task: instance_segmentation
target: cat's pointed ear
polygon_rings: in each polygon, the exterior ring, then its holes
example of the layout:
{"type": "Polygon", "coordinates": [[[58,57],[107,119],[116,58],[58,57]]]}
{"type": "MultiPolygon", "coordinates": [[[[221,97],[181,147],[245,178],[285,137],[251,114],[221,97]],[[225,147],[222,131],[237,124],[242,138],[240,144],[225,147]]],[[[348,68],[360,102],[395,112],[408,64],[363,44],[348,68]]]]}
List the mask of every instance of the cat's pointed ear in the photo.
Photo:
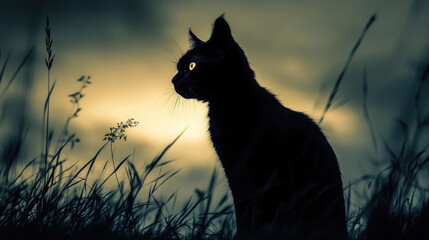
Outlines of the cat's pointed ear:
{"type": "Polygon", "coordinates": [[[231,30],[228,24],[224,18],[224,14],[223,14],[215,20],[213,27],[212,34],[211,33],[210,41],[218,45],[227,47],[230,46],[233,39],[231,34],[231,30]]]}
{"type": "Polygon", "coordinates": [[[197,37],[191,30],[190,28],[189,30],[189,34],[190,36],[189,41],[193,49],[194,48],[200,46],[205,43],[197,37]]]}

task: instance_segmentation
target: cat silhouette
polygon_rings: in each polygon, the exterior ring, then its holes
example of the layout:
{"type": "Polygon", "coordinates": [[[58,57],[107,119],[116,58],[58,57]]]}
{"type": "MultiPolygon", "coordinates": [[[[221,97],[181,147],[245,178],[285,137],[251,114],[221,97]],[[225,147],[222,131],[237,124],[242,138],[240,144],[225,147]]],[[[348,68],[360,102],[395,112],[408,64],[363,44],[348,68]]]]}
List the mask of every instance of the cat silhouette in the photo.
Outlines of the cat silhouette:
{"type": "Polygon", "coordinates": [[[195,99],[208,103],[209,130],[211,139],[225,172],[233,196],[237,225],[237,238],[262,238],[267,236],[291,239],[347,239],[347,234],[341,174],[336,156],[329,143],[317,124],[306,115],[284,107],[273,94],[259,85],[243,51],[233,38],[230,27],[222,15],[215,20],[210,39],[205,42],[200,39],[189,29],[191,49],[181,57],[177,64],[177,73],[172,80],[176,92],[186,99],[195,99]]]}

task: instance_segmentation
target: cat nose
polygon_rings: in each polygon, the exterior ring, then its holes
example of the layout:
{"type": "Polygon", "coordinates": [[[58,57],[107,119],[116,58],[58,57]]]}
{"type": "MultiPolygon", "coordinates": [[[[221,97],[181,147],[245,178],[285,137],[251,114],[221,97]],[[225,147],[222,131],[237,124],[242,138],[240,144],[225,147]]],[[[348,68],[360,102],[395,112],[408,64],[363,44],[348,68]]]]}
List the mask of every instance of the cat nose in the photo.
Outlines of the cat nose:
{"type": "Polygon", "coordinates": [[[172,79],[172,83],[175,84],[178,82],[178,78],[177,73],[172,79]]]}

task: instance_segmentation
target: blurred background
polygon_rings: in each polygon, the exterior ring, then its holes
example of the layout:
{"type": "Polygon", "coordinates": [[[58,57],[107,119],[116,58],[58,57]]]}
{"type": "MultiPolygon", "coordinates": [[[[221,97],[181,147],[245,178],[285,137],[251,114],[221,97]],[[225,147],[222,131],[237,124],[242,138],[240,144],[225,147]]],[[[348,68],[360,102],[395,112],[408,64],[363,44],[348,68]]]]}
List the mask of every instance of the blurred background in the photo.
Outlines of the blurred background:
{"type": "MultiPolygon", "coordinates": [[[[71,113],[72,106],[68,95],[80,89],[80,83],[75,81],[83,75],[90,75],[92,84],[83,90],[84,97],[80,102],[79,117],[72,120],[70,129],[81,139],[67,158],[74,162],[87,162],[103,144],[103,137],[115,123],[132,118],[140,122],[139,127],[127,130],[128,142],[115,142],[115,154],[119,158],[132,154],[134,165],[143,167],[145,162],[152,159],[183,130],[187,128],[184,134],[165,156],[165,160],[174,160],[172,168],[183,169],[163,188],[167,193],[179,188],[179,197],[188,198],[196,188],[205,188],[214,168],[220,168],[207,131],[207,104],[181,99],[172,90],[171,78],[176,74],[175,63],[188,48],[188,28],[204,41],[209,38],[213,21],[223,12],[231,27],[234,38],[244,50],[259,82],[276,95],[286,107],[306,113],[316,120],[320,118],[324,106],[350,52],[372,14],[377,13],[377,19],[365,37],[344,78],[334,102],[321,126],[338,156],[345,184],[366,174],[379,171],[371,160],[382,153],[383,142],[393,146],[400,143],[401,134],[397,119],[407,120],[417,85],[417,81],[429,59],[429,1],[371,0],[349,1],[334,0],[278,1],[171,1],[125,0],[63,1],[17,0],[2,1],[0,11],[0,64],[10,55],[9,68],[4,72],[5,79],[10,78],[28,50],[34,47],[34,53],[25,70],[21,71],[2,100],[1,125],[0,133],[4,138],[23,128],[16,120],[20,115],[25,117],[26,152],[21,157],[23,163],[38,156],[43,148],[42,121],[43,106],[47,93],[44,32],[46,16],[49,15],[55,57],[51,73],[51,80],[56,82],[51,99],[51,124],[60,130],[71,113]],[[364,70],[367,74],[368,86],[367,104],[379,148],[375,149],[370,130],[362,111],[364,70]]],[[[228,189],[222,172],[219,185],[221,189],[228,189]]]]}

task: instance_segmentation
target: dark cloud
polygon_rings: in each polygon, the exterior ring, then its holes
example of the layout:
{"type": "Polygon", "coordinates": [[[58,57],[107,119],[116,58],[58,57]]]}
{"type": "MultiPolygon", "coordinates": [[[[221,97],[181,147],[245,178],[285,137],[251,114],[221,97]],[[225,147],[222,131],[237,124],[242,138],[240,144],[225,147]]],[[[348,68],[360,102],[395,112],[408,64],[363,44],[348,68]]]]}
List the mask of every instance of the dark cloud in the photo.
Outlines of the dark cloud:
{"type": "Polygon", "coordinates": [[[95,48],[113,46],[123,44],[130,44],[125,41],[132,36],[137,41],[146,42],[156,40],[162,32],[164,22],[157,8],[153,1],[139,1],[127,0],[123,1],[103,0],[86,1],[82,0],[71,1],[39,0],[19,0],[17,1],[9,1],[3,2],[0,11],[0,30],[3,36],[0,40],[0,44],[4,49],[7,45],[10,48],[19,48],[26,44],[34,44],[25,39],[28,38],[32,39],[36,36],[44,33],[45,18],[48,14],[51,20],[51,26],[55,34],[55,40],[59,42],[65,47],[90,47],[95,48]]]}

